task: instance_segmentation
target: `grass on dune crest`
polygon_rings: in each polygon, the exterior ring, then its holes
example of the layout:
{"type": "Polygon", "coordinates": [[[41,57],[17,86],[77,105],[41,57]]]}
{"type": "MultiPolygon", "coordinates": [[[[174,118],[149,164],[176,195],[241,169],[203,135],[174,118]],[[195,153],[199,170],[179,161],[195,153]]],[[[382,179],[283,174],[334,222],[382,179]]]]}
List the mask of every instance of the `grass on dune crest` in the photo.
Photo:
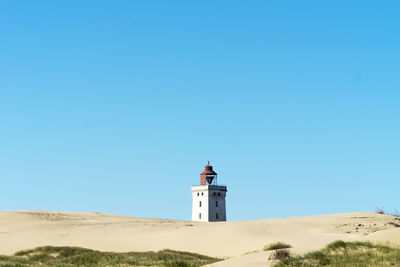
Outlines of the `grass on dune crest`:
{"type": "Polygon", "coordinates": [[[20,251],[11,256],[0,256],[0,267],[16,267],[39,266],[45,267],[56,266],[61,267],[84,266],[148,266],[189,267],[200,266],[222,260],[220,259],[206,256],[194,253],[177,251],[167,249],[156,252],[130,252],[124,253],[104,252],[78,247],[62,247],[46,246],[33,249],[20,251]]]}
{"type": "Polygon", "coordinates": [[[333,266],[337,267],[342,266],[356,267],[377,266],[400,266],[400,248],[391,247],[387,245],[378,244],[374,244],[370,242],[353,242],[335,241],[323,249],[305,254],[304,256],[290,257],[282,260],[275,265],[275,267],[292,266],[333,266]]]}
{"type": "MultiPolygon", "coordinates": [[[[289,244],[279,241],[277,242],[272,243],[265,245],[262,249],[262,251],[264,251],[275,250],[291,248],[292,246],[289,244]]],[[[246,255],[256,253],[261,251],[261,250],[252,250],[254,251],[249,251],[241,255],[246,255]]]]}
{"type": "Polygon", "coordinates": [[[265,246],[264,246],[263,250],[266,251],[271,250],[284,249],[293,247],[289,244],[278,241],[279,242],[272,243],[265,246]]]}

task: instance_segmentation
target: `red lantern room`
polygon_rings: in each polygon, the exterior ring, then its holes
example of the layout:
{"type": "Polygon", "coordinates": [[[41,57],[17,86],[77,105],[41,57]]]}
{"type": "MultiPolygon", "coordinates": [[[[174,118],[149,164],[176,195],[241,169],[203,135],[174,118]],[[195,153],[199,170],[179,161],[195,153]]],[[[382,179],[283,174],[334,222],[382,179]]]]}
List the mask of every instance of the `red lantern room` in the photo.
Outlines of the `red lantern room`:
{"type": "Polygon", "coordinates": [[[200,175],[201,185],[207,185],[207,182],[210,186],[214,180],[214,184],[216,184],[217,180],[217,173],[213,171],[213,166],[210,165],[209,160],[208,163],[204,170],[200,175]]]}

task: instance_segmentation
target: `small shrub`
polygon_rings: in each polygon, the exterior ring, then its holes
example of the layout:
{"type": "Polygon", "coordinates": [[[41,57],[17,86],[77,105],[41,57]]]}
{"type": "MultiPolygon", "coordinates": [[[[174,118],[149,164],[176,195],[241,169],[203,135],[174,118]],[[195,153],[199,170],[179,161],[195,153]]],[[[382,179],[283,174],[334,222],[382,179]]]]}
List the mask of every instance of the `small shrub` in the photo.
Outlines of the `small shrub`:
{"type": "Polygon", "coordinates": [[[266,251],[270,250],[283,249],[289,248],[293,247],[289,244],[288,244],[281,242],[276,242],[274,243],[269,244],[265,246],[264,246],[263,250],[266,251]]]}
{"type": "Polygon", "coordinates": [[[392,216],[396,217],[400,217],[399,211],[396,209],[395,208],[394,212],[391,213],[392,216]]]}
{"type": "Polygon", "coordinates": [[[270,256],[269,259],[276,260],[281,260],[287,258],[291,257],[290,256],[290,251],[287,249],[279,249],[275,250],[270,256]]]}
{"type": "Polygon", "coordinates": [[[383,207],[376,207],[376,213],[381,214],[385,214],[385,211],[383,207]]]}

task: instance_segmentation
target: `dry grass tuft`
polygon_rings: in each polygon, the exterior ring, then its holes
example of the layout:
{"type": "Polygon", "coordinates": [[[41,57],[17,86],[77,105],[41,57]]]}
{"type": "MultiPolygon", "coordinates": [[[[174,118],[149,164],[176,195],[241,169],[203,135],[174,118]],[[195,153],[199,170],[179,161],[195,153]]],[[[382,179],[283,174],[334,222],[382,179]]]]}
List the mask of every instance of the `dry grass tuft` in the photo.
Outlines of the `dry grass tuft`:
{"type": "Polygon", "coordinates": [[[279,241],[279,242],[272,243],[265,246],[264,246],[263,250],[266,251],[270,250],[283,249],[291,248],[292,246],[289,244],[282,242],[279,241]]]}

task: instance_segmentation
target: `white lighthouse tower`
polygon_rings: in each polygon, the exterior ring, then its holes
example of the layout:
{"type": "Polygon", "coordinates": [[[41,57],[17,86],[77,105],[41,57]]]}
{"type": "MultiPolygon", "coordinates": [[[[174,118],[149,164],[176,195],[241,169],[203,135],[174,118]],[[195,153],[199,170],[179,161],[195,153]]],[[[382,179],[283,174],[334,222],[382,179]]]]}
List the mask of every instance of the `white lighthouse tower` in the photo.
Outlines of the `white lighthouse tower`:
{"type": "Polygon", "coordinates": [[[221,221],[226,221],[226,211],[225,198],[227,190],[227,187],[222,185],[217,185],[217,173],[213,171],[213,167],[208,163],[208,164],[200,175],[200,185],[191,187],[192,197],[192,221],[212,222],[221,221]]]}

